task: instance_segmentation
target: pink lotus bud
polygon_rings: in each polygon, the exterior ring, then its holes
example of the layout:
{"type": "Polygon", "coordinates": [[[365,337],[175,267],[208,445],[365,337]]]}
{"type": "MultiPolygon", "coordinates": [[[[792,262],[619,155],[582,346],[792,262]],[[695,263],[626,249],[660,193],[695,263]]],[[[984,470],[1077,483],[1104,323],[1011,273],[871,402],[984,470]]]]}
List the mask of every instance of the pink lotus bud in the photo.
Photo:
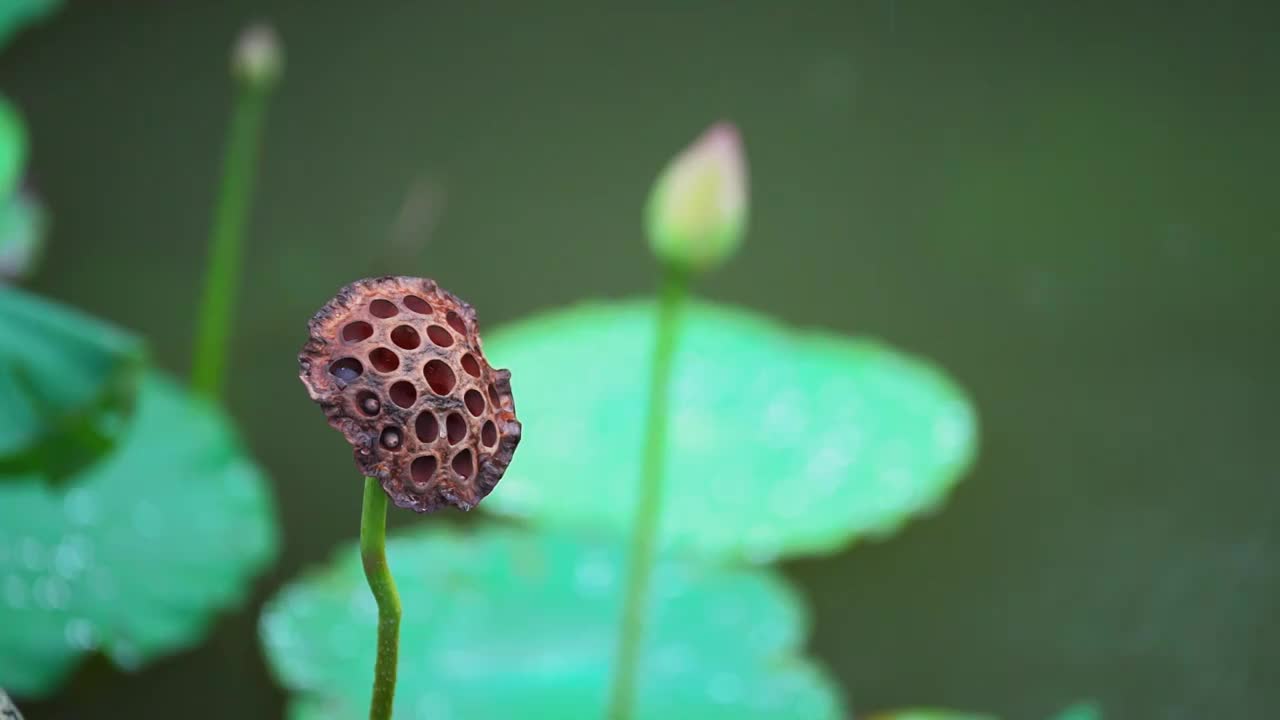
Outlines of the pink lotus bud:
{"type": "Polygon", "coordinates": [[[746,162],[738,131],[732,124],[721,122],[711,127],[670,162],[655,182],[646,207],[646,227],[651,247],[661,260],[689,270],[705,271],[721,264],[733,255],[741,243],[746,227],[748,196],[748,176],[746,162]]]}

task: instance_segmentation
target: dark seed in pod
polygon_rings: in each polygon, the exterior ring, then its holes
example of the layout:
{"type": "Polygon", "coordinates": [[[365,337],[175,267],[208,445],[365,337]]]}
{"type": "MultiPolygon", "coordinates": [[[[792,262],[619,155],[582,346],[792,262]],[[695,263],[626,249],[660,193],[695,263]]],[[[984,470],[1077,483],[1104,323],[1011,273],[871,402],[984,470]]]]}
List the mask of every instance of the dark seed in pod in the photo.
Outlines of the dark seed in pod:
{"type": "Polygon", "coordinates": [[[400,431],[394,428],[387,428],[382,432],[380,441],[384,448],[393,450],[399,448],[402,443],[402,439],[400,431]]]}

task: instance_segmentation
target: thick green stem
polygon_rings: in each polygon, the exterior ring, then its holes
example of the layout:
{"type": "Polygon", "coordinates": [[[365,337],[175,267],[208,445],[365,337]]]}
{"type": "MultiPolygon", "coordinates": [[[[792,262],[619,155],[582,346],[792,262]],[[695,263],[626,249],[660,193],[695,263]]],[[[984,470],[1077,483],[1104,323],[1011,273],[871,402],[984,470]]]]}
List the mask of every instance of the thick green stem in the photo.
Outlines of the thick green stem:
{"type": "Polygon", "coordinates": [[[387,720],[391,719],[397,674],[399,629],[401,610],[399,595],[388,565],[385,552],[387,497],[377,479],[367,477],[365,481],[361,519],[360,546],[365,575],[378,607],[377,647],[374,674],[373,691],[369,714],[370,720],[387,720]]]}
{"type": "Polygon", "coordinates": [[[209,242],[192,368],[192,386],[199,393],[216,400],[222,396],[229,350],[229,340],[247,212],[249,207],[260,138],[270,86],[240,79],[224,157],[223,174],[209,242]]]}
{"type": "Polygon", "coordinates": [[[669,268],[664,278],[657,311],[655,340],[651,362],[650,392],[637,504],[632,536],[621,626],[615,662],[608,717],[612,720],[627,720],[633,713],[639,661],[649,603],[649,588],[654,562],[661,516],[663,475],[666,452],[670,382],[674,355],[680,328],[680,313],[688,292],[687,274],[669,268]]]}

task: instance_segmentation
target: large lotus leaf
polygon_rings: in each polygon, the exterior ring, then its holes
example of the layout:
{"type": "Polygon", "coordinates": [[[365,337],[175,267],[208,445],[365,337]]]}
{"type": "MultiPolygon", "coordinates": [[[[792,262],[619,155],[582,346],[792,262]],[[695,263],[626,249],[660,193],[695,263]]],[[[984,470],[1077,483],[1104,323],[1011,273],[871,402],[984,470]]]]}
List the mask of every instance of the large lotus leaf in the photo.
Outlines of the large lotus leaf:
{"type": "Polygon", "coordinates": [[[46,223],[46,216],[43,208],[36,199],[27,193],[15,192],[6,199],[0,199],[0,283],[21,278],[31,273],[41,253],[46,223]]]}
{"type": "Polygon", "coordinates": [[[30,23],[38,20],[50,14],[62,4],[62,0],[0,0],[0,48],[7,44],[15,34],[30,23]]]}
{"type": "Polygon", "coordinates": [[[141,382],[137,412],[125,437],[114,452],[58,487],[33,474],[0,482],[0,678],[10,692],[23,697],[50,692],[81,655],[99,649],[124,668],[198,641],[216,611],[241,599],[252,576],[274,558],[276,539],[272,501],[261,471],[245,455],[224,417],[164,378],[148,374],[141,382]]]}
{"type": "MultiPolygon", "coordinates": [[[[444,530],[421,531],[391,540],[387,555],[404,604],[395,717],[437,720],[562,720],[603,717],[621,608],[624,553],[613,543],[584,542],[568,536],[489,527],[467,533],[444,530]]],[[[638,690],[637,720],[696,718],[703,720],[832,720],[843,716],[839,696],[816,666],[798,656],[806,623],[798,600],[783,582],[768,571],[711,569],[664,561],[655,568],[652,609],[638,690]]],[[[267,606],[260,625],[268,659],[280,681],[294,694],[290,717],[296,720],[347,720],[367,713],[375,648],[376,608],[365,581],[357,549],[348,545],[337,554],[332,565],[291,585],[267,606]]]]}
{"type": "Polygon", "coordinates": [[[126,429],[137,390],[143,352],[142,343],[132,335],[73,310],[10,287],[0,286],[0,482],[32,472],[55,481],[78,471],[112,448],[126,429]]]}
{"type": "MultiPolygon", "coordinates": [[[[27,137],[22,119],[15,107],[6,99],[0,95],[0,198],[6,199],[14,191],[26,161],[27,147],[27,137]]],[[[3,39],[3,17],[0,15],[0,43],[3,39]]]]}
{"type": "MultiPolygon", "coordinates": [[[[791,330],[747,311],[695,302],[685,315],[674,368],[662,530],[667,545],[706,556],[769,560],[773,557],[834,550],[858,535],[887,535],[912,515],[936,506],[969,465],[976,448],[976,416],[962,392],[933,366],[872,341],[791,330]]],[[[487,354],[497,366],[510,367],[518,415],[527,429],[508,476],[482,507],[551,524],[622,531],[630,526],[635,503],[655,313],[650,301],[589,305],[542,315],[495,332],[486,342],[487,354]]]]}

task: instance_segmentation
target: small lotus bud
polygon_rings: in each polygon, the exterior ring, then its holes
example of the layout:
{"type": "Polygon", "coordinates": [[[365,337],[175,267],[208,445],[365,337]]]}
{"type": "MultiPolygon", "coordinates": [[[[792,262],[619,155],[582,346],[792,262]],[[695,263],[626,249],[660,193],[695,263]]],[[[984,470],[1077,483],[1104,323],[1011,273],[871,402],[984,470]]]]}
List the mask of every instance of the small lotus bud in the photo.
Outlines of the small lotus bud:
{"type": "Polygon", "coordinates": [[[278,79],[283,69],[283,55],[277,34],[269,24],[257,23],[246,28],[241,34],[234,49],[232,59],[232,71],[234,76],[258,89],[265,89],[273,86],[278,79]]]}
{"type": "Polygon", "coordinates": [[[721,264],[734,254],[741,243],[746,227],[748,196],[748,180],[747,167],[738,131],[730,123],[718,123],[707,130],[691,145],[674,158],[658,178],[651,192],[646,209],[646,228],[651,247],[661,260],[687,270],[705,271],[721,264]]]}

